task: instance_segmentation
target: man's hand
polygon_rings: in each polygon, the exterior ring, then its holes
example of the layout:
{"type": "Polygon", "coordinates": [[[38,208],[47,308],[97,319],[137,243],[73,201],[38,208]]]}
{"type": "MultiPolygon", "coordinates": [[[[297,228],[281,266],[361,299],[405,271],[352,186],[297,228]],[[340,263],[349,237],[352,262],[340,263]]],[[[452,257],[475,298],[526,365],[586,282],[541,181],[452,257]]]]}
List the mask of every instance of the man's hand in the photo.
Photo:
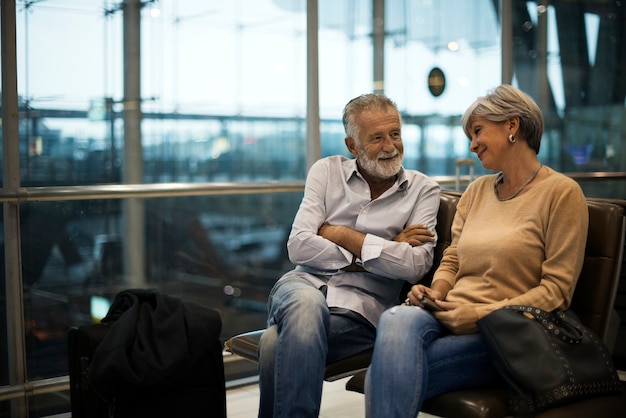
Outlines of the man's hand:
{"type": "Polygon", "coordinates": [[[418,224],[414,225],[410,225],[408,226],[396,236],[395,241],[400,242],[406,242],[413,247],[422,245],[428,242],[433,242],[435,238],[434,237],[434,233],[429,230],[425,225],[418,224]]]}

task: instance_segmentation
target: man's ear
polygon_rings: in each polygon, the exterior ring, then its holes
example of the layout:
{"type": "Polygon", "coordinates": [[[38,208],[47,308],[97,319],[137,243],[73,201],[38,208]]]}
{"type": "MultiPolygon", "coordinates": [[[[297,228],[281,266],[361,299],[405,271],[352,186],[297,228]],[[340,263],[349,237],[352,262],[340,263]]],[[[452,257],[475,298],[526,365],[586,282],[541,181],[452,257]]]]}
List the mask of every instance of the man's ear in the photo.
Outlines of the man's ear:
{"type": "Polygon", "coordinates": [[[351,154],[355,157],[357,157],[357,151],[355,143],[355,139],[350,137],[345,137],[345,143],[347,148],[351,154]]]}

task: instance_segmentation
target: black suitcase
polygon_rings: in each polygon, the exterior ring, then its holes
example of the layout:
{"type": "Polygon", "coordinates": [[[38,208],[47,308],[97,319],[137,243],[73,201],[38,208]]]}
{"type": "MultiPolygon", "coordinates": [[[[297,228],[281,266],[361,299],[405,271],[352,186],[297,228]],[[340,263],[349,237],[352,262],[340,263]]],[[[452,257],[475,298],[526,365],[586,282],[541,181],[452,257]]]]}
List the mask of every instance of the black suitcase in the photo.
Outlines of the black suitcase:
{"type": "Polygon", "coordinates": [[[184,375],[168,381],[141,385],[124,382],[120,383],[119,395],[112,401],[107,401],[96,392],[90,378],[90,366],[94,353],[111,328],[112,322],[70,328],[68,335],[68,352],[72,418],[119,418],[142,417],[159,418],[184,417],[188,418],[203,417],[226,417],[226,404],[224,370],[221,342],[217,338],[209,344],[209,348],[184,375]]]}

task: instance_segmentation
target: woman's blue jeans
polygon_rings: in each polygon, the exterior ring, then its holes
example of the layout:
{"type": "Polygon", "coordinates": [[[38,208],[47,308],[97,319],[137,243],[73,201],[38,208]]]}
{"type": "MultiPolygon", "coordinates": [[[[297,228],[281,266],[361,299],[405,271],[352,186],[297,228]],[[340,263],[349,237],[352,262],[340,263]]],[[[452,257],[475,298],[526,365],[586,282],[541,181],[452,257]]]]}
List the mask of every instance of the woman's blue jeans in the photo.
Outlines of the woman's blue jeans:
{"type": "Polygon", "coordinates": [[[501,381],[489,358],[486,346],[481,334],[454,335],[441,325],[429,311],[416,306],[396,306],[383,313],[379,323],[372,362],[368,370],[365,383],[366,417],[404,418],[417,417],[424,400],[436,395],[457,389],[486,386],[501,381]]]}
{"type": "Polygon", "coordinates": [[[308,273],[292,271],[284,275],[272,289],[269,299],[268,327],[261,339],[259,347],[260,400],[259,417],[278,417],[291,418],[318,417],[322,393],[325,365],[372,348],[375,337],[375,328],[358,314],[345,310],[329,309],[326,303],[324,289],[318,289],[301,276],[308,273]]]}

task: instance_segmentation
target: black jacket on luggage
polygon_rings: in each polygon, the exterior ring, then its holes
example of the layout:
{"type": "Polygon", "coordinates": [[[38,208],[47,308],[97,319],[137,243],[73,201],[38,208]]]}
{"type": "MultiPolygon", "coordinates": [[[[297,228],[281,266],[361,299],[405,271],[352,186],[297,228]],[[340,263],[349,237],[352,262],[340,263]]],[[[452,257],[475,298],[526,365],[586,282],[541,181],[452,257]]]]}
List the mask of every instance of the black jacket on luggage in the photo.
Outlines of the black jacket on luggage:
{"type": "MultiPolygon", "coordinates": [[[[69,379],[79,383],[72,384],[72,397],[92,398],[85,391],[93,392],[108,405],[108,415],[117,417],[136,416],[158,417],[172,415],[191,417],[225,416],[225,387],[221,344],[219,340],[222,325],[220,316],[215,310],[168,295],[162,294],[156,289],[133,289],[120,292],[116,297],[101,324],[95,325],[107,328],[105,332],[93,333],[93,326],[85,326],[82,338],[68,338],[69,345],[77,345],[77,341],[95,338],[100,341],[88,341],[93,353],[87,353],[89,368],[85,371],[85,353],[79,354],[81,348],[70,347],[70,362],[77,362],[82,376],[72,379],[72,365],[69,379]]],[[[101,416],[89,412],[90,407],[72,399],[72,409],[85,409],[85,414],[75,416],[101,416]]]]}

